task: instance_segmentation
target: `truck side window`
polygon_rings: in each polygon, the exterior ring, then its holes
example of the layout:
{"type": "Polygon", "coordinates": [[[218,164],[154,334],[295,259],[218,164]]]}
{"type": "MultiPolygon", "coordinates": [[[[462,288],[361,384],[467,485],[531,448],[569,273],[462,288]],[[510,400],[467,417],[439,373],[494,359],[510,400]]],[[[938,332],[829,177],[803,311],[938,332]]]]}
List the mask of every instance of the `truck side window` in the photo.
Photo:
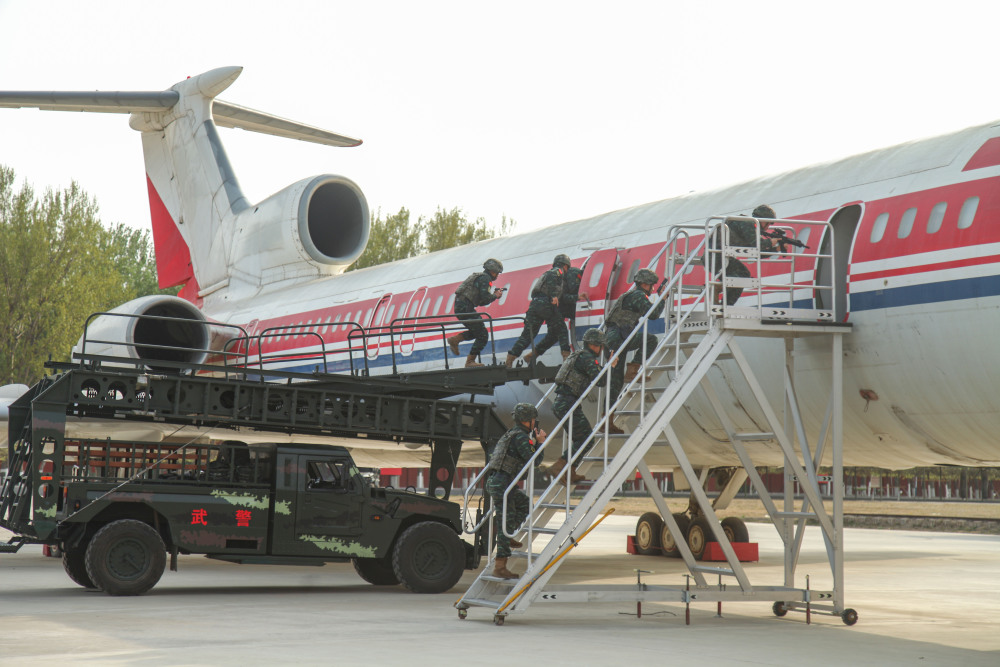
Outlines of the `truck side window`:
{"type": "Polygon", "coordinates": [[[308,475],[307,488],[312,489],[335,489],[342,488],[343,475],[341,469],[334,464],[328,461],[310,461],[308,465],[308,475]]]}

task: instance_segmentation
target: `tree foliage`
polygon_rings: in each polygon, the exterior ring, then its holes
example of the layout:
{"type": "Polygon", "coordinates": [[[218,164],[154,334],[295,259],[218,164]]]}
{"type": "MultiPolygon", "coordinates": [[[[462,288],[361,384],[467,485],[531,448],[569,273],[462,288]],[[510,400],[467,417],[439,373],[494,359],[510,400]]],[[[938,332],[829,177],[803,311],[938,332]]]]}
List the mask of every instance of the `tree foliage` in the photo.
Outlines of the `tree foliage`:
{"type": "Polygon", "coordinates": [[[513,230],[515,222],[503,216],[498,227],[490,227],[483,217],[470,221],[458,206],[449,210],[439,208],[430,218],[419,217],[416,222],[411,222],[410,211],[404,207],[395,214],[382,218],[381,210],[372,216],[368,245],[365,251],[349,269],[354,270],[436,251],[508,234],[513,230]]]}
{"type": "Polygon", "coordinates": [[[97,203],[74,182],[64,190],[48,190],[39,198],[27,183],[16,191],[14,170],[0,165],[0,319],[4,324],[0,329],[0,384],[14,383],[33,384],[44,372],[43,363],[50,357],[59,360],[68,359],[71,349],[81,334],[84,321],[91,313],[108,309],[141,295],[156,292],[155,269],[147,233],[118,225],[108,229],[99,220],[97,203]]]}

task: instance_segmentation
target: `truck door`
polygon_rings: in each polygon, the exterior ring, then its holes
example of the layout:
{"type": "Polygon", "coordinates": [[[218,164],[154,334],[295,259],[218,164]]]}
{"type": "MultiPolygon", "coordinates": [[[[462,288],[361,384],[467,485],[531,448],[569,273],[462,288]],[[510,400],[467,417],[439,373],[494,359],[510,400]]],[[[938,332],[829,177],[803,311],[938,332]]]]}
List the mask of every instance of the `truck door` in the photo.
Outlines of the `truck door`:
{"type": "Polygon", "coordinates": [[[275,512],[275,552],[282,555],[321,556],[352,555],[338,552],[346,550],[352,540],[347,539],[362,533],[362,519],[363,493],[361,484],[352,474],[354,463],[346,456],[328,455],[318,453],[290,455],[287,469],[293,473],[285,476],[290,485],[281,490],[276,498],[277,504],[286,499],[291,500],[285,507],[290,508],[290,516],[275,512]]]}

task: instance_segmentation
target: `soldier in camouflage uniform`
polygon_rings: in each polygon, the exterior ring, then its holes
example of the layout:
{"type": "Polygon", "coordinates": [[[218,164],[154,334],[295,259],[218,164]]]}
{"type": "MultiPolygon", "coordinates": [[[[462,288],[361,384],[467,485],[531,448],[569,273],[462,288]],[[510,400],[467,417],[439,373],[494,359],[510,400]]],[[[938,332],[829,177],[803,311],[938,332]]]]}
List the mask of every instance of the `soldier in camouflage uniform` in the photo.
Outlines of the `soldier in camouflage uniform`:
{"type": "MultiPolygon", "coordinates": [[[[750,247],[757,248],[757,231],[755,226],[751,221],[735,220],[726,223],[729,230],[729,237],[728,242],[730,246],[750,247]]],[[[766,231],[776,216],[774,210],[766,205],[760,205],[753,210],[751,217],[758,218],[761,233],[766,231]]],[[[727,263],[725,272],[727,277],[751,278],[751,274],[747,266],[736,258],[730,257],[727,263]]],[[[743,291],[743,287],[729,287],[725,289],[726,299],[726,305],[734,305],[740,297],[743,291]]],[[[770,239],[761,235],[760,242],[760,251],[765,252],[777,251],[770,239]]]]}
{"type": "Polygon", "coordinates": [[[573,323],[576,313],[576,306],[579,296],[579,292],[583,270],[576,267],[570,267],[564,277],[564,289],[562,294],[559,299],[559,309],[564,319],[570,320],[570,332],[573,333],[573,323]]]}
{"type": "MultiPolygon", "coordinates": [[[[606,338],[603,332],[596,329],[590,329],[583,335],[584,349],[573,353],[565,360],[556,377],[556,394],[553,410],[557,418],[561,420],[570,410],[580,396],[601,372],[600,354],[606,346],[606,338]]],[[[582,406],[578,406],[572,415],[572,456],[581,456],[594,444],[592,439],[584,448],[584,443],[591,434],[591,425],[586,417],[582,406]]],[[[567,451],[546,470],[554,479],[563,471],[570,457],[571,452],[567,451]]],[[[578,474],[575,466],[570,467],[570,480],[572,484],[585,480],[584,476],[578,474]]],[[[568,433],[571,431],[568,421],[564,427],[568,433]]],[[[559,477],[560,483],[566,484],[566,477],[559,477]]]]}
{"type": "Polygon", "coordinates": [[[570,354],[569,336],[559,306],[559,299],[564,290],[564,277],[571,264],[569,257],[564,254],[558,254],[554,259],[552,268],[544,273],[532,292],[530,305],[526,314],[524,328],[507,355],[506,366],[511,367],[521,354],[533,341],[543,322],[547,327],[547,334],[525,357],[525,361],[530,361],[532,357],[536,359],[558,341],[564,359],[570,354]]]}
{"type": "MultiPolygon", "coordinates": [[[[619,299],[606,318],[606,331],[608,347],[612,350],[617,350],[636,327],[641,317],[653,308],[648,319],[657,319],[661,317],[666,301],[662,300],[654,309],[649,297],[659,277],[650,269],[639,269],[633,279],[635,286],[619,299]]],[[[642,334],[638,334],[629,341],[619,357],[620,362],[611,372],[610,398],[612,402],[618,398],[625,380],[625,358],[630,351],[635,351],[633,358],[634,363],[628,364],[632,378],[638,369],[644,343],[642,334]]],[[[645,352],[648,357],[655,349],[657,343],[655,335],[647,333],[645,337],[645,352]]],[[[622,433],[613,423],[609,416],[609,426],[612,432],[622,433]]]]}
{"type": "MultiPolygon", "coordinates": [[[[494,519],[498,526],[496,541],[496,554],[493,575],[507,579],[516,579],[521,577],[507,569],[507,561],[511,554],[511,547],[522,547],[521,543],[504,534],[504,523],[499,516],[504,500],[504,492],[517,477],[530,458],[534,455],[537,445],[545,439],[546,433],[537,427],[537,409],[531,403],[518,403],[513,410],[514,426],[502,436],[495,447],[489,463],[489,471],[485,487],[496,513],[494,519]]],[[[508,530],[517,530],[528,515],[529,499],[520,489],[515,488],[508,494],[505,523],[508,530]]]]}
{"type": "Polygon", "coordinates": [[[454,355],[460,355],[459,343],[473,338],[474,342],[466,361],[465,367],[479,367],[483,365],[476,360],[487,344],[489,336],[481,316],[476,311],[476,307],[487,305],[500,298],[503,292],[500,288],[492,289],[492,281],[496,280],[503,269],[502,263],[490,257],[483,265],[484,272],[470,274],[455,291],[454,312],[467,331],[459,332],[446,339],[454,355]]]}

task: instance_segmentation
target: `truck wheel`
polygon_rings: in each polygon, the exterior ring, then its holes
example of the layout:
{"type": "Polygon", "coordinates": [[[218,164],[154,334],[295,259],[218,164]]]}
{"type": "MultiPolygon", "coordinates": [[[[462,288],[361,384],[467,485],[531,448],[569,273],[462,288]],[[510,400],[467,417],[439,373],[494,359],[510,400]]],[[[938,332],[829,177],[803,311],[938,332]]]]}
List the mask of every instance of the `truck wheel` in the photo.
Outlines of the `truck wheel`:
{"type": "Polygon", "coordinates": [[[115,521],[101,528],[92,539],[86,551],[86,568],[91,581],[99,588],[110,595],[141,595],[153,587],[161,577],[166,563],[166,549],[160,535],[149,525],[137,520],[125,519],[115,521]]]}
{"type": "Polygon", "coordinates": [[[418,593],[440,593],[448,590],[456,584],[463,573],[465,561],[465,551],[460,538],[449,526],[431,521],[425,521],[407,528],[397,540],[392,559],[394,571],[400,583],[410,591],[418,593]]]}
{"type": "Polygon", "coordinates": [[[370,584],[379,586],[398,585],[399,581],[393,569],[391,558],[355,558],[352,559],[355,570],[360,577],[370,584]]]}
{"type": "Polygon", "coordinates": [[[70,579],[75,583],[85,588],[97,588],[87,573],[86,564],[86,546],[84,545],[74,549],[64,549],[62,559],[63,565],[66,572],[70,579]]]}

